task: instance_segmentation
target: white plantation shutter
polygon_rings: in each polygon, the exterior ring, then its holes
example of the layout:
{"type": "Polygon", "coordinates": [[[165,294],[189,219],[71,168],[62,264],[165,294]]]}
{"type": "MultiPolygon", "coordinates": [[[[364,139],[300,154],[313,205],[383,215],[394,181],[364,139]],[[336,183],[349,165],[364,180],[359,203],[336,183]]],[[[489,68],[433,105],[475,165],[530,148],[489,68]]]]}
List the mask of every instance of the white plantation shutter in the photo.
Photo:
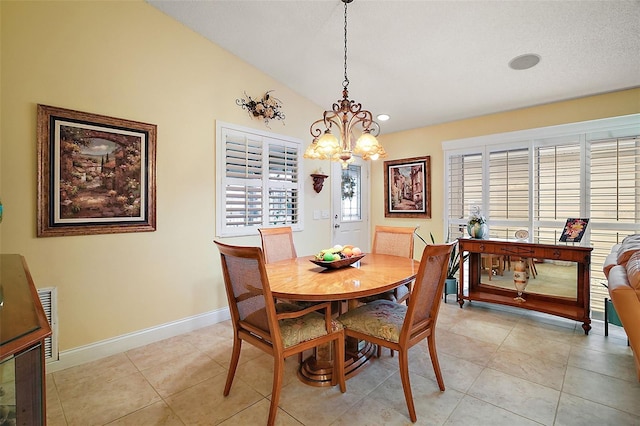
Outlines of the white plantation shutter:
{"type": "Polygon", "coordinates": [[[513,238],[516,229],[527,229],[534,243],[559,244],[559,238],[567,218],[589,218],[589,225],[580,245],[593,247],[591,254],[591,309],[595,312],[603,312],[603,299],[608,292],[601,283],[605,281],[602,266],[613,245],[620,242],[627,235],[640,232],[640,113],[628,116],[485,136],[444,142],[443,147],[447,161],[445,185],[447,200],[446,228],[452,237],[459,235],[468,215],[470,200],[478,204],[484,199],[487,204],[482,210],[487,214],[491,237],[513,238]]]}
{"type": "Polygon", "coordinates": [[[455,155],[448,156],[448,166],[449,172],[447,177],[448,193],[448,198],[447,202],[449,215],[449,239],[452,240],[463,235],[466,228],[466,223],[471,206],[482,204],[483,194],[483,155],[478,153],[473,154],[455,155]]]}
{"type": "Polygon", "coordinates": [[[217,166],[222,172],[221,183],[218,187],[217,207],[217,235],[223,236],[256,234],[258,228],[273,225],[289,225],[295,230],[302,228],[300,209],[301,191],[300,172],[300,141],[285,137],[222,123],[218,123],[217,166]]]}
{"type": "Polygon", "coordinates": [[[567,218],[576,218],[583,217],[584,205],[584,193],[582,181],[583,174],[581,156],[582,146],[578,143],[573,142],[563,145],[539,146],[534,149],[534,171],[533,175],[534,183],[534,234],[538,243],[554,244],[558,241],[567,218]]]}
{"type": "Polygon", "coordinates": [[[298,193],[298,170],[300,158],[300,144],[288,144],[281,141],[277,141],[271,140],[269,146],[269,177],[268,182],[269,188],[268,225],[288,225],[297,223],[299,214],[298,213],[299,200],[298,193]]]}
{"type": "Polygon", "coordinates": [[[526,220],[529,215],[529,164],[528,155],[529,149],[521,149],[505,150],[490,152],[489,157],[489,215],[492,220],[505,220],[512,219],[526,220]]]}
{"type": "Polygon", "coordinates": [[[590,145],[590,165],[591,197],[590,201],[591,219],[595,221],[605,221],[619,224],[630,223],[638,223],[640,216],[640,196],[638,184],[640,177],[640,137],[592,141],[590,145]]]}

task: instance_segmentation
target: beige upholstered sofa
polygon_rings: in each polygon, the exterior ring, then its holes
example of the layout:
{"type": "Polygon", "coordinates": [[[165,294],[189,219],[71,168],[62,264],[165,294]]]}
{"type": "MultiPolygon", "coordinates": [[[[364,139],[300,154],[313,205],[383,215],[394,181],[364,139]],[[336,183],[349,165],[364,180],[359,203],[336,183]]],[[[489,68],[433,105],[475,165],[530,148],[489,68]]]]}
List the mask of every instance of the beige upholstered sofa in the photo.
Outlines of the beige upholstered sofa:
{"type": "Polygon", "coordinates": [[[640,234],[635,234],[626,237],[620,244],[614,245],[605,262],[603,269],[608,281],[608,289],[611,300],[628,337],[634,355],[639,382],[640,380],[640,234]]]}

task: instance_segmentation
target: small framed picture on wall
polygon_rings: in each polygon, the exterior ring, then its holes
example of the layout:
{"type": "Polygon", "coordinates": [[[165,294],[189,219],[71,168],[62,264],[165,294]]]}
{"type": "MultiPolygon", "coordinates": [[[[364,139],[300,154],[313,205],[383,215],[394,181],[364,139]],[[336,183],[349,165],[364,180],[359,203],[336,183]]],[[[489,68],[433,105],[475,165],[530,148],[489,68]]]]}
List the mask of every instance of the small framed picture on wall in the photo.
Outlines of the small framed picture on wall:
{"type": "Polygon", "coordinates": [[[427,218],[431,218],[431,189],[430,166],[430,156],[387,161],[384,162],[384,179],[385,217],[427,218]]]}

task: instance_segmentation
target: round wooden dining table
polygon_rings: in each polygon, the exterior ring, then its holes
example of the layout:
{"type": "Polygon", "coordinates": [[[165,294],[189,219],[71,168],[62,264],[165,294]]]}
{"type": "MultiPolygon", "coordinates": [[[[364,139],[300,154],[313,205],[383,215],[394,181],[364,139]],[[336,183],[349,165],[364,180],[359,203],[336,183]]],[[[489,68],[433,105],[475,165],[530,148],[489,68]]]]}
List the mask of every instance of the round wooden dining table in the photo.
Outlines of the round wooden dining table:
{"type": "MultiPolygon", "coordinates": [[[[419,262],[410,258],[381,254],[366,254],[362,259],[351,265],[338,269],[324,268],[311,262],[314,256],[300,257],[267,264],[266,268],[272,295],[279,299],[313,302],[326,301],[338,302],[338,306],[353,306],[357,304],[357,299],[382,293],[413,281],[418,271],[419,262]]],[[[301,364],[298,375],[303,382],[316,386],[329,386],[331,382],[332,356],[331,345],[319,348],[301,364]]],[[[375,352],[376,347],[368,342],[348,339],[346,345],[345,376],[349,378],[357,374],[375,352]]]]}

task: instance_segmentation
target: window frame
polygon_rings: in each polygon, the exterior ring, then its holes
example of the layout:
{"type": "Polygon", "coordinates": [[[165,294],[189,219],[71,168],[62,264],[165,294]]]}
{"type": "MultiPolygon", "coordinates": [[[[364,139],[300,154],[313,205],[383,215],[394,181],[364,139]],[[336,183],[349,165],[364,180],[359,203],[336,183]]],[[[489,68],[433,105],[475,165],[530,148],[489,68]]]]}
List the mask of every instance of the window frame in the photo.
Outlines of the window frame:
{"type": "MultiPolygon", "coordinates": [[[[444,153],[444,183],[445,205],[443,219],[445,235],[449,235],[449,231],[457,229],[465,235],[467,217],[459,218],[451,218],[450,203],[451,163],[454,156],[481,155],[482,173],[481,198],[480,205],[489,225],[497,228],[517,226],[528,230],[533,241],[537,241],[535,230],[552,227],[562,231],[566,217],[559,217],[555,220],[540,220],[534,213],[537,203],[534,174],[540,169],[534,158],[538,148],[544,147],[578,145],[580,152],[580,184],[579,217],[590,217],[592,196],[591,191],[591,146],[608,140],[632,138],[640,135],[640,114],[633,114],[624,116],[553,126],[447,141],[441,142],[444,153]],[[527,147],[529,154],[529,216],[527,221],[515,221],[491,218],[489,171],[490,154],[497,151],[517,149],[527,147]]],[[[600,313],[602,309],[602,295],[606,293],[606,289],[599,285],[605,277],[601,274],[603,257],[611,247],[603,247],[601,237],[622,239],[628,233],[640,233],[640,218],[633,222],[605,221],[601,220],[591,220],[580,245],[594,247],[591,266],[591,311],[600,313]]],[[[563,244],[556,240],[551,244],[563,244]]],[[[451,239],[459,236],[451,234],[451,239]]]]}
{"type": "MultiPolygon", "coordinates": [[[[215,208],[216,224],[215,237],[230,237],[258,235],[258,228],[281,226],[291,226],[293,231],[302,231],[304,227],[304,196],[302,148],[303,144],[302,140],[288,136],[246,127],[224,122],[216,121],[216,158],[215,163],[216,183],[215,194],[216,204],[215,208]],[[262,155],[261,178],[250,180],[261,185],[261,215],[262,219],[260,225],[229,226],[226,222],[226,206],[227,194],[225,190],[228,182],[234,179],[226,176],[227,143],[225,138],[228,133],[240,135],[261,143],[262,155]],[[297,152],[297,159],[295,177],[290,181],[269,179],[269,147],[274,145],[294,148],[297,152]],[[272,200],[269,194],[275,190],[295,191],[297,195],[297,222],[286,221],[281,224],[269,225],[269,211],[272,200]]],[[[278,202],[281,203],[281,198],[277,197],[278,202]]]]}

